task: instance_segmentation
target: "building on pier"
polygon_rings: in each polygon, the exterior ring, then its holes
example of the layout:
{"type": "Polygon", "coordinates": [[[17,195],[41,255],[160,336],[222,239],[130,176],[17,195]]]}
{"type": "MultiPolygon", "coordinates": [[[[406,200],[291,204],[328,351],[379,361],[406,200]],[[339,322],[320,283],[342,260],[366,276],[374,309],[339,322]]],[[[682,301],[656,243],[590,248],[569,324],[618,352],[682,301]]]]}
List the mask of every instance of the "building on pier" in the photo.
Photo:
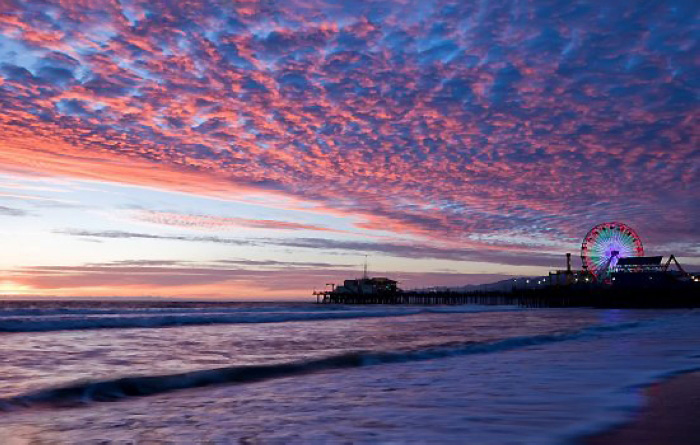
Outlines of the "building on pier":
{"type": "Polygon", "coordinates": [[[397,296],[402,292],[398,287],[398,282],[385,277],[371,277],[364,277],[351,280],[345,280],[342,285],[336,287],[333,283],[328,283],[332,290],[314,291],[317,303],[337,303],[353,301],[370,303],[375,302],[388,302],[395,301],[397,296]]]}
{"type": "Polygon", "coordinates": [[[396,303],[398,300],[398,296],[402,291],[398,287],[398,282],[386,277],[369,277],[367,269],[367,258],[365,255],[365,260],[362,278],[344,280],[343,284],[336,287],[335,283],[329,283],[325,286],[330,286],[331,290],[317,291],[312,292],[317,298],[317,303],[341,303],[345,302],[370,303],[396,303]]]}
{"type": "Polygon", "coordinates": [[[317,297],[317,302],[332,302],[361,301],[365,300],[368,302],[381,301],[385,302],[394,299],[401,291],[398,287],[398,282],[385,277],[365,277],[357,279],[344,280],[343,284],[336,287],[332,282],[327,285],[332,286],[331,290],[315,291],[314,293],[317,297]]]}
{"type": "Polygon", "coordinates": [[[662,256],[634,256],[617,258],[613,266],[609,259],[604,266],[594,271],[587,269],[575,270],[571,269],[571,254],[567,253],[567,269],[551,271],[549,275],[549,286],[559,287],[584,286],[592,287],[643,288],[659,287],[659,286],[693,281],[698,282],[697,278],[686,272],[677,260],[674,255],[670,255],[664,264],[662,256]]]}
{"type": "Polygon", "coordinates": [[[360,279],[348,280],[344,280],[343,285],[336,287],[334,292],[341,294],[351,294],[370,295],[390,293],[395,293],[399,290],[397,286],[398,282],[385,277],[364,277],[360,279]]]}

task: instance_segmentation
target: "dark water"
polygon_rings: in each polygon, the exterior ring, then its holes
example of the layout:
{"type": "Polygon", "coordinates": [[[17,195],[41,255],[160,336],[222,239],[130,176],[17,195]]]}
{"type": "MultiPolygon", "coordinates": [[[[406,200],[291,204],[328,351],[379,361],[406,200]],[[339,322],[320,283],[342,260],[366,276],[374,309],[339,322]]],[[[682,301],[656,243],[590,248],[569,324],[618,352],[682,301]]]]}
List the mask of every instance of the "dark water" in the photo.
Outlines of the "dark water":
{"type": "Polygon", "coordinates": [[[675,372],[700,368],[700,311],[637,311],[566,309],[527,309],[483,307],[350,307],[297,304],[145,304],[52,304],[3,304],[0,316],[0,443],[79,443],[114,442],[233,443],[249,441],[267,443],[395,442],[400,443],[570,443],[580,436],[625,419],[641,404],[640,386],[675,372]]]}

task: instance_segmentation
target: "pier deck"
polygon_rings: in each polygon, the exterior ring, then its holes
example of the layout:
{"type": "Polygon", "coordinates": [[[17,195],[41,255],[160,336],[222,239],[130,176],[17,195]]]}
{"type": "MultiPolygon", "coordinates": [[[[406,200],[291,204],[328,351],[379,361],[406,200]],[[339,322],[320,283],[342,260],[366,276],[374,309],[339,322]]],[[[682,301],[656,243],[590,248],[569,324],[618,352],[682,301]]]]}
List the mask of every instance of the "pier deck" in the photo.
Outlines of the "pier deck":
{"type": "Polygon", "coordinates": [[[419,305],[462,305],[466,304],[489,305],[507,305],[525,307],[557,308],[572,307],[615,308],[700,308],[700,286],[691,285],[662,289],[654,288],[646,289],[583,288],[562,288],[524,289],[507,292],[470,292],[436,291],[427,292],[407,291],[383,295],[370,295],[352,294],[342,295],[331,292],[321,292],[316,294],[318,303],[355,305],[360,304],[419,305]]]}

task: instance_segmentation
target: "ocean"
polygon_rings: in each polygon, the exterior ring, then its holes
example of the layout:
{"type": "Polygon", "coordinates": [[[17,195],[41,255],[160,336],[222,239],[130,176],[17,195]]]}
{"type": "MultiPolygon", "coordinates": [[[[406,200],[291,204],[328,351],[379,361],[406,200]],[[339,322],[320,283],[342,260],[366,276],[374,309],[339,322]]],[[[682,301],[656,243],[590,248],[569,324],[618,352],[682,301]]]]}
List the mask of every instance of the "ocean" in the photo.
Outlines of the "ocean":
{"type": "Polygon", "coordinates": [[[439,443],[504,444],[567,444],[630,419],[644,403],[643,387],[678,373],[700,369],[700,310],[647,310],[535,309],[487,306],[332,306],[296,303],[263,303],[5,302],[0,304],[0,444],[88,443],[439,443]]]}

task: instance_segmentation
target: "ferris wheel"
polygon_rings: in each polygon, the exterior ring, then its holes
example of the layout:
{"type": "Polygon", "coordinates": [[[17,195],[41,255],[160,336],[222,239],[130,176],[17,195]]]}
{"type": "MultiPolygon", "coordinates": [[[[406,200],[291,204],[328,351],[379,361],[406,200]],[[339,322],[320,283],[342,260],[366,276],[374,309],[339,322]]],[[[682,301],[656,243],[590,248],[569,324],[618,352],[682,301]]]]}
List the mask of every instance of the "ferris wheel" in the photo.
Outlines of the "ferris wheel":
{"type": "Polygon", "coordinates": [[[591,272],[606,271],[615,266],[620,258],[636,256],[643,256],[644,252],[642,242],[637,233],[631,228],[625,224],[617,222],[601,223],[592,228],[584,238],[581,249],[581,256],[583,268],[591,272]]]}

